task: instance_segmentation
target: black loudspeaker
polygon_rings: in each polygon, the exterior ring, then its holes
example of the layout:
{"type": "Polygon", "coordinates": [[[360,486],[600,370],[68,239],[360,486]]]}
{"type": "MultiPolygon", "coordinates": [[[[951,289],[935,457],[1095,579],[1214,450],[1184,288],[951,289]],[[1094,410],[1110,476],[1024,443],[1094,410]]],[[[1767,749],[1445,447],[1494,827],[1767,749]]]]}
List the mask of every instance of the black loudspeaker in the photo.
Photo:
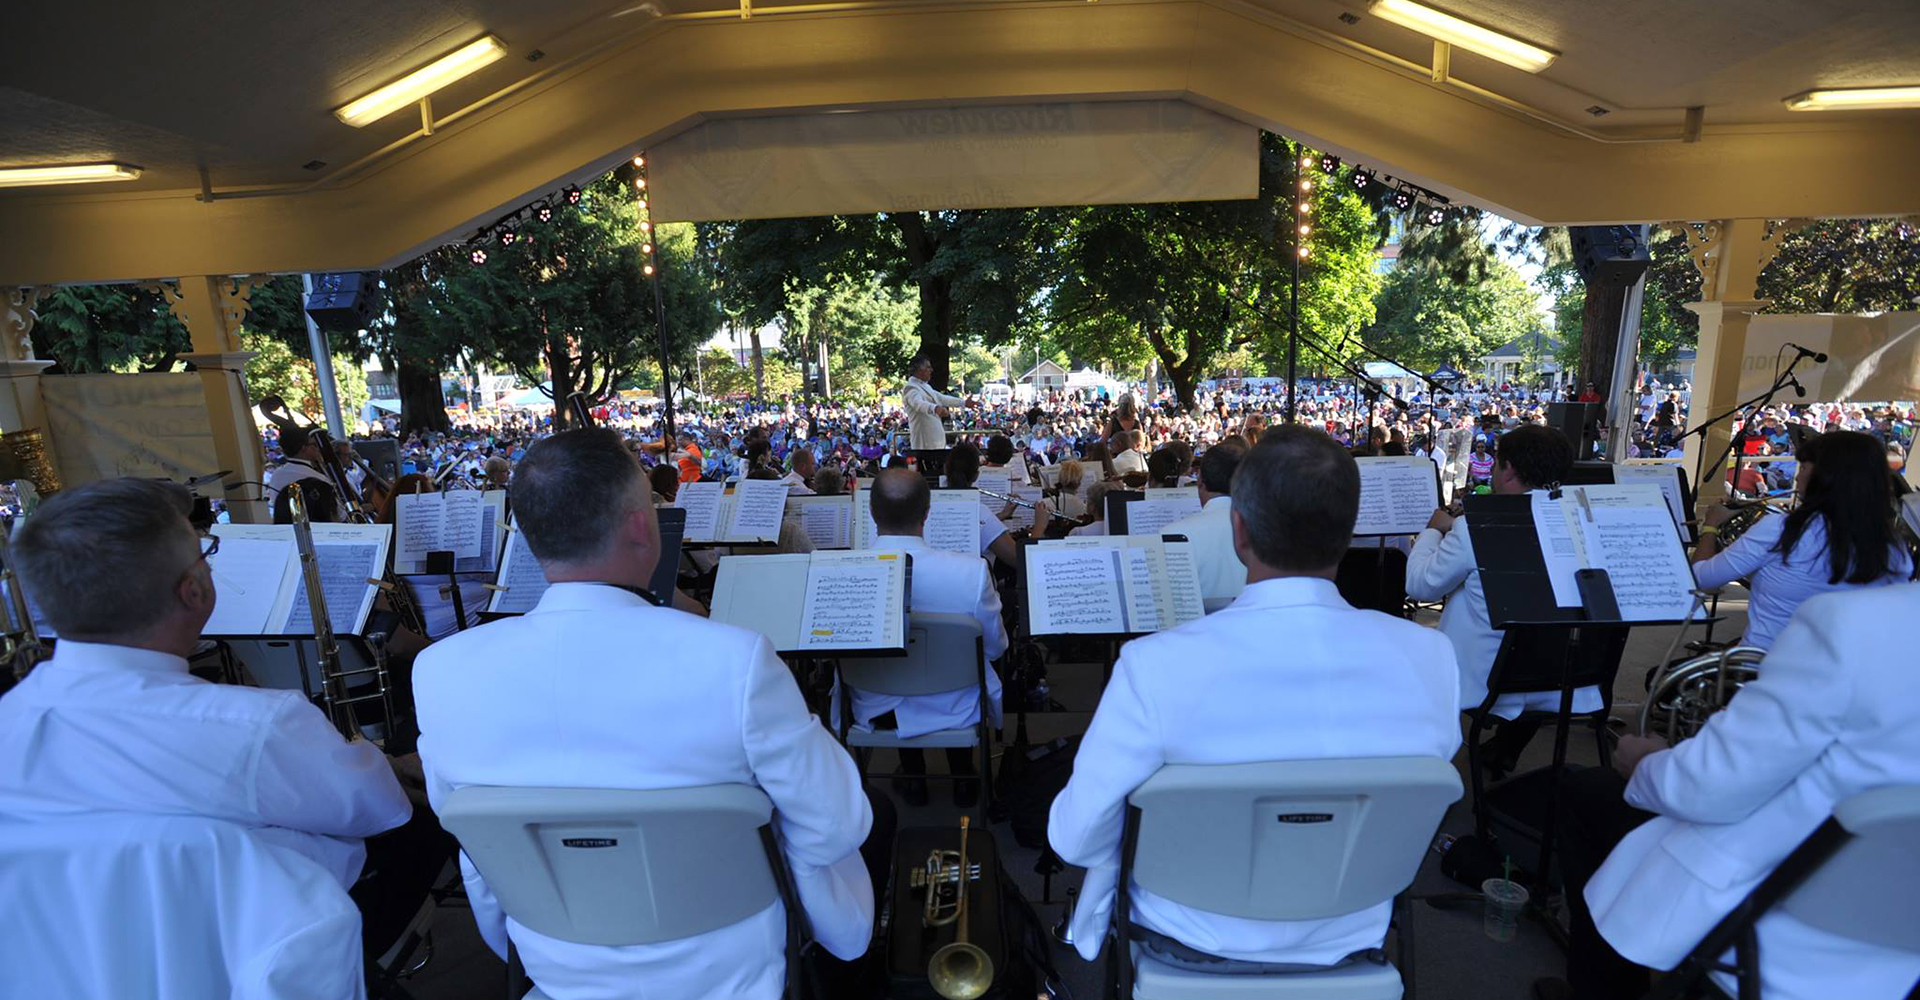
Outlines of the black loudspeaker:
{"type": "Polygon", "coordinates": [[[1600,403],[1552,402],[1547,405],[1547,424],[1562,432],[1575,447],[1576,460],[1592,457],[1601,439],[1598,426],[1603,418],[1604,407],[1600,403]]]}
{"type": "Polygon", "coordinates": [[[1568,229],[1573,260],[1585,281],[1611,285],[1628,285],[1637,280],[1650,264],[1649,236],[1651,227],[1644,225],[1616,225],[1612,226],[1575,226],[1568,229]]]}
{"type": "Polygon", "coordinates": [[[394,482],[399,476],[400,457],[399,442],[391,438],[375,438],[371,439],[354,439],[351,444],[356,453],[365,461],[375,474],[390,483],[394,482]]]}
{"type": "Polygon", "coordinates": [[[322,330],[333,332],[355,332],[367,327],[372,317],[377,279],[376,271],[313,274],[313,290],[306,298],[305,311],[322,330]]]}

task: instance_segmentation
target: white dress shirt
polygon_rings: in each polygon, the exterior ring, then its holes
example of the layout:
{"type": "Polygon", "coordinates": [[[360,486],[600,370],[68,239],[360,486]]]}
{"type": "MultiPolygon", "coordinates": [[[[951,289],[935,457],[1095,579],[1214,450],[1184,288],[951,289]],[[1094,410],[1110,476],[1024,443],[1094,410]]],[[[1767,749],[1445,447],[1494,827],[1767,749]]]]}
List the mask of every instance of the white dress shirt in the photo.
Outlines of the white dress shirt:
{"type": "Polygon", "coordinates": [[[990,553],[991,547],[1000,537],[1011,532],[1011,527],[984,504],[980,504],[979,512],[980,555],[984,558],[993,559],[990,553]]]}
{"type": "MultiPolygon", "coordinates": [[[[664,789],[727,783],[754,784],[768,793],[798,894],[820,944],[844,959],[860,956],[869,942],[875,907],[870,879],[858,851],[871,825],[870,807],[851,759],[809,713],[790,672],[758,634],[651,604],[621,588],[593,583],[556,583],[531,612],[455,634],[425,649],[417,659],[413,681],[421,731],[419,747],[431,800],[437,807],[453,789],[469,785],[664,789]]],[[[779,903],[738,923],[696,937],[655,944],[619,947],[575,944],[537,934],[509,918],[463,851],[461,865],[480,935],[503,957],[510,937],[539,988],[555,1000],[590,998],[777,998],[783,988],[785,912],[779,903]]]]}
{"type": "Polygon", "coordinates": [[[1208,499],[1200,512],[1174,522],[1161,529],[1161,533],[1183,535],[1189,539],[1199,577],[1202,599],[1211,605],[1228,602],[1237,597],[1246,585],[1247,570],[1235,551],[1231,520],[1231,496],[1217,495],[1208,499]]]}
{"type": "MultiPolygon", "coordinates": [[[[1250,584],[1228,609],[1125,645],[1076,758],[1072,778],[1052,806],[1048,839],[1062,859],[1088,869],[1069,935],[1080,954],[1091,962],[1100,950],[1115,898],[1126,797],[1164,765],[1420,755],[1451,758],[1461,743],[1453,653],[1443,636],[1413,623],[1346,605],[1331,580],[1288,578],[1250,584]]],[[[1137,887],[1132,893],[1134,922],[1207,953],[1234,959],[1328,965],[1356,951],[1382,945],[1392,903],[1327,920],[1263,922],[1188,909],[1137,887]]]]}
{"type": "MultiPolygon", "coordinates": [[[[1920,685],[1915,685],[1913,647],[1904,627],[1920,619],[1920,583],[1815,596],[1805,601],[1759,667],[1759,674],[1694,736],[1640,761],[1625,792],[1628,803],[1659,815],[1626,835],[1586,887],[1585,896],[1598,929],[1621,955],[1647,967],[1670,970],[1848,796],[1883,785],[1920,783],[1920,685]]],[[[1757,923],[1763,995],[1774,1000],[1899,999],[1920,977],[1920,956],[1833,937],[1776,909],[1757,923]]]]}
{"type": "MultiPolygon", "coordinates": [[[[1462,712],[1479,708],[1487,694],[1489,677],[1505,632],[1492,627],[1466,517],[1457,518],[1447,534],[1431,528],[1423,529],[1409,555],[1406,586],[1408,596],[1420,601],[1447,600],[1438,626],[1453,644],[1459,669],[1459,706],[1462,712]]],[[[1513,719],[1525,710],[1558,712],[1561,698],[1558,691],[1501,694],[1490,712],[1501,719],[1513,719]]],[[[1596,685],[1576,688],[1572,708],[1577,713],[1595,712],[1605,704],[1596,685]]]]}
{"type": "Polygon", "coordinates": [[[909,417],[910,448],[917,450],[940,450],[948,447],[944,422],[935,411],[939,407],[957,407],[966,405],[964,399],[941,392],[920,379],[909,377],[902,390],[903,405],[909,417]]]}
{"type": "Polygon", "coordinates": [[[1869,584],[1829,583],[1831,567],[1824,516],[1811,516],[1792,552],[1783,557],[1773,549],[1780,542],[1787,518],[1786,514],[1769,514],[1760,518],[1728,548],[1693,566],[1700,588],[1712,590],[1743,578],[1751,580],[1747,630],[1741,644],[1769,648],[1803,601],[1818,593],[1889,585],[1905,580],[1912,571],[1911,558],[1897,544],[1889,550],[1889,574],[1869,584]]]}
{"type": "MultiPolygon", "coordinates": [[[[366,855],[361,839],[399,826],[411,816],[411,807],[383,754],[369,742],[347,742],[300,693],[212,683],[189,674],[186,660],[165,652],[60,639],[54,655],[0,700],[0,818],[23,821],[69,819],[97,813],[198,815],[251,828],[265,842],[297,851],[319,863],[346,888],[357,880],[366,855]]],[[[81,909],[72,916],[77,928],[119,916],[81,909]]]]}
{"type": "Polygon", "coordinates": [[[290,459],[268,471],[265,478],[266,500],[270,504],[276,500],[278,495],[287,485],[306,480],[317,480],[332,485],[330,477],[324,472],[300,459],[290,459]]]}
{"type": "Polygon", "coordinates": [[[788,485],[790,496],[814,495],[815,492],[806,481],[797,471],[788,471],[781,481],[788,485]]]}
{"type": "Polygon", "coordinates": [[[1129,448],[1112,457],[1113,468],[1115,476],[1124,476],[1130,473],[1146,471],[1147,465],[1145,458],[1138,450],[1129,448]]]}
{"type": "MultiPolygon", "coordinates": [[[[985,559],[932,549],[921,536],[883,534],[876,536],[872,550],[911,553],[911,606],[912,611],[971,615],[981,624],[991,726],[1001,726],[1002,684],[991,662],[1005,653],[1009,643],[1001,616],[1002,607],[985,559]]],[[[877,694],[851,689],[852,726],[869,731],[872,718],[894,711],[899,736],[909,738],[949,729],[976,725],[980,718],[978,687],[971,685],[955,691],[908,697],[877,694]]],[[[839,725],[840,703],[837,682],[832,700],[833,725],[839,725]]]]}

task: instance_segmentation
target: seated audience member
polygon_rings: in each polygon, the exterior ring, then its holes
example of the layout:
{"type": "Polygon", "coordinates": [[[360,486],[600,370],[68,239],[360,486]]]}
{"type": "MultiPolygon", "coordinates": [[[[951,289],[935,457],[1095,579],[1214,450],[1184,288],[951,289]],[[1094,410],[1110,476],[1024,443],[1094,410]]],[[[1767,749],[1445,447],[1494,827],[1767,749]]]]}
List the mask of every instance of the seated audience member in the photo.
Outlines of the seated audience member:
{"type": "Polygon", "coordinates": [[[1740,643],[1767,649],[1806,598],[1825,591],[1889,585],[1908,579],[1914,566],[1898,538],[1889,512],[1892,505],[1891,483],[1883,468],[1883,448],[1875,438],[1857,431],[1833,431],[1807,440],[1797,452],[1798,467],[1794,487],[1801,501],[1792,512],[1765,514],[1722,552],[1718,533],[1733,511],[1721,505],[1706,510],[1694,570],[1700,588],[1713,590],[1740,579],[1750,581],[1749,624],[1740,643]]]}
{"type": "MultiPolygon", "coordinates": [[[[1164,766],[1387,756],[1452,757],[1460,742],[1452,651],[1444,637],[1414,623],[1346,605],[1332,581],[1357,519],[1360,474],[1351,457],[1331,438],[1307,427],[1283,426],[1269,432],[1242,460],[1231,482],[1232,537],[1248,577],[1244,592],[1225,610],[1125,645],[1075,760],[1073,775],[1052,806],[1048,839],[1062,858],[1089,871],[1071,923],[1070,938],[1081,955],[1092,961],[1102,946],[1114,901],[1127,796],[1164,766]]],[[[1169,964],[1222,972],[1219,961],[1327,966],[1382,944],[1390,920],[1391,902],[1328,920],[1268,921],[1221,916],[1185,907],[1133,886],[1133,920],[1147,950],[1169,964]]]]}
{"type": "Polygon", "coordinates": [[[1171,523],[1162,530],[1163,534],[1185,535],[1190,541],[1203,599],[1209,607],[1217,607],[1237,597],[1245,586],[1248,572],[1236,552],[1230,515],[1232,504],[1230,493],[1233,477],[1245,453],[1244,447],[1233,443],[1223,442],[1212,447],[1201,457],[1201,480],[1198,487],[1202,505],[1201,512],[1171,523]]]}
{"type": "MultiPolygon", "coordinates": [[[[647,479],[614,430],[585,428],[534,443],[516,469],[511,494],[515,518],[551,584],[534,611],[455,634],[421,652],[413,676],[428,792],[436,805],[463,785],[665,789],[725,783],[757,784],[772,798],[788,864],[815,937],[832,955],[852,961],[867,948],[875,915],[872,887],[891,833],[888,816],[877,823],[851,759],[809,713],[790,672],[760,635],[656,605],[643,595],[662,547],[647,479]]],[[[534,981],[549,995],[634,996],[665,998],[743,997],[770,1000],[782,994],[785,912],[778,901],[752,917],[692,939],[621,947],[569,943],[512,922],[463,852],[460,863],[482,938],[504,958],[510,938],[534,981]]]]}
{"type": "MultiPolygon", "coordinates": [[[[191,503],[185,491],[164,482],[123,477],[71,488],[50,498],[13,534],[12,559],[23,584],[59,637],[53,658],[41,664],[0,701],[0,818],[17,823],[95,815],[111,826],[115,816],[184,815],[223,821],[249,829],[265,849],[303,854],[352,889],[370,855],[380,876],[356,888],[365,952],[377,957],[398,938],[447,858],[430,845],[445,838],[424,808],[415,814],[394,770],[414,760],[390,761],[368,741],[348,742],[300,692],[211,683],[190,673],[187,661],[217,601],[209,555],[218,539],[197,534],[185,517],[191,503]],[[363,842],[404,825],[407,833],[363,842]]],[[[13,968],[2,974],[10,996],[72,996],[72,984],[41,981],[42,970],[13,968]]],[[[79,906],[61,915],[67,933],[99,934],[120,915],[79,906]]],[[[331,985],[343,996],[359,993],[356,968],[331,985]]],[[[262,908],[300,906],[300,899],[252,900],[262,908]]],[[[193,900],[159,901],[197,913],[193,900]]],[[[152,958],[146,949],[125,956],[130,963],[152,958]]]]}
{"type": "MultiPolygon", "coordinates": [[[[1624,735],[1608,769],[1592,769],[1563,779],[1558,857],[1572,917],[1567,980],[1536,983],[1537,997],[1638,998],[1649,990],[1647,969],[1672,969],[1845,799],[1878,786],[1920,784],[1920,688],[1914,684],[1912,650],[1888,625],[1920,619],[1920,583],[1812,596],[1801,605],[1749,682],[1693,736],[1670,748],[1661,739],[1624,735]]],[[[1920,955],[1841,938],[1811,927],[1776,907],[1756,924],[1761,996],[1783,1000],[1900,1000],[1920,979],[1920,955]]]]}
{"type": "MultiPolygon", "coordinates": [[[[1001,681],[992,665],[1009,647],[1001,616],[1001,603],[986,562],[982,558],[931,549],[922,537],[931,499],[924,478],[903,469],[887,469],[876,478],[871,489],[872,516],[878,533],[873,546],[874,550],[904,552],[912,554],[911,607],[916,611],[968,614],[978,621],[982,629],[991,726],[1000,727],[1001,681]]],[[[946,729],[973,726],[981,720],[977,686],[970,685],[961,690],[902,698],[851,689],[852,725],[869,730],[878,719],[882,729],[890,719],[901,738],[911,738],[946,729]]],[[[902,751],[903,795],[911,805],[926,802],[924,753],[912,749],[902,751]]],[[[949,770],[956,774],[974,774],[971,749],[959,748],[948,750],[949,770]]],[[[956,782],[955,803],[969,807],[977,796],[976,782],[956,782]]],[[[836,691],[832,709],[837,727],[841,705],[836,691]]]]}
{"type": "MultiPolygon", "coordinates": [[[[1437,510],[1417,539],[1408,560],[1406,591],[1409,597],[1422,601],[1447,600],[1438,625],[1453,645],[1459,667],[1459,706],[1462,711],[1477,709],[1485,699],[1491,670],[1504,634],[1492,626],[1467,521],[1437,510]]],[[[1559,430],[1541,425],[1523,425],[1498,438],[1497,453],[1488,457],[1493,492],[1506,495],[1539,491],[1560,482],[1573,468],[1573,447],[1559,430]]],[[[1488,744],[1487,765],[1498,772],[1510,771],[1539,726],[1538,721],[1515,721],[1523,711],[1557,712],[1561,694],[1554,691],[1500,695],[1490,712],[1503,721],[1488,744]]],[[[1572,707],[1576,713],[1597,712],[1604,704],[1596,686],[1577,688],[1572,707]]]]}

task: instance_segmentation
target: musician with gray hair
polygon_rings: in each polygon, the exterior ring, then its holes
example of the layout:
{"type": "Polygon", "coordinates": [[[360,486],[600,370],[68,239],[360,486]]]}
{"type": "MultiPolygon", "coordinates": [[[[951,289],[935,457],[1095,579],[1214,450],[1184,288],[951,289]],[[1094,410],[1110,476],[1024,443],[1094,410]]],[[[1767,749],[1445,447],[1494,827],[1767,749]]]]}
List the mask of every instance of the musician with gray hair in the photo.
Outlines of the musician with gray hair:
{"type": "MultiPolygon", "coordinates": [[[[300,692],[211,683],[190,673],[187,663],[216,604],[216,578],[208,560],[219,540],[197,534],[186,518],[190,502],[185,491],[164,482],[127,478],[97,482],[57,494],[14,531],[11,555],[22,585],[58,638],[54,655],[0,700],[0,823],[27,823],[98,814],[103,825],[156,815],[200,817],[244,827],[261,853],[291,852],[315,861],[345,889],[359,877],[366,855],[361,839],[407,824],[412,808],[387,759],[367,741],[348,742],[300,692]]],[[[361,944],[348,928],[343,942],[307,941],[312,957],[301,964],[316,995],[359,996],[361,944]]],[[[128,918],[108,902],[129,873],[96,872],[62,904],[77,933],[102,935],[128,918]]],[[[21,996],[112,996],[111,989],[82,989],[53,970],[10,967],[8,985],[21,996]]],[[[182,923],[245,912],[230,902],[209,898],[164,900],[182,923]]],[[[227,995],[225,970],[207,969],[195,996],[227,995]]],[[[303,899],[256,898],[244,903],[268,912],[305,906],[303,899]]],[[[127,970],[100,969],[103,984],[127,970]]],[[[236,941],[249,929],[232,927],[236,941]]]]}

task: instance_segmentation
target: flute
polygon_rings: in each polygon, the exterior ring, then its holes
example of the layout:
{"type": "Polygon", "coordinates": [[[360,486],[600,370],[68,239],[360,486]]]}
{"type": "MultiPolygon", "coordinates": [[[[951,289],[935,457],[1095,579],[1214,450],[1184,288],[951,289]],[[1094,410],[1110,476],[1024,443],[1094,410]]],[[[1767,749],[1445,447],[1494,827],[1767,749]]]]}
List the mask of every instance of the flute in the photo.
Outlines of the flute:
{"type": "Polygon", "coordinates": [[[999,493],[980,488],[979,492],[984,496],[1005,501],[1014,505],[1034,510],[1035,503],[1013,496],[999,493]]]}

